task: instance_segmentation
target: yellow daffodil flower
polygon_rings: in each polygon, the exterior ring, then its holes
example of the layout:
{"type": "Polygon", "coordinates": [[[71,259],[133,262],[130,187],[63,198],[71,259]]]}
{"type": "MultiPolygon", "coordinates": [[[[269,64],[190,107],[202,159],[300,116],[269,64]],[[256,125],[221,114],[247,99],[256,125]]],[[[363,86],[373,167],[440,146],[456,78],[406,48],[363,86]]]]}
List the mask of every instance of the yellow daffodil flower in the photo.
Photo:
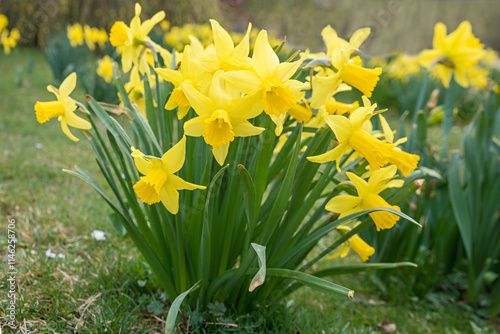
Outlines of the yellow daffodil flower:
{"type": "MultiPolygon", "coordinates": [[[[360,257],[363,261],[367,261],[371,255],[373,255],[376,250],[367,243],[358,235],[353,235],[345,242],[341,244],[341,249],[336,252],[327,258],[332,259],[336,257],[340,257],[342,258],[346,257],[350,249],[354,250],[360,257]]],[[[351,231],[351,228],[344,226],[339,226],[335,229],[342,235],[344,235],[350,231],[351,231]]]]}
{"type": "Polygon", "coordinates": [[[231,71],[224,74],[223,78],[243,92],[246,93],[253,93],[257,92],[261,97],[262,105],[265,112],[272,117],[273,121],[280,127],[286,114],[293,106],[297,104],[299,91],[305,88],[305,84],[299,81],[290,79],[300,65],[301,61],[280,63],[277,55],[269,44],[266,31],[262,30],[258,35],[255,44],[252,60],[252,66],[254,71],[243,70],[235,71],[231,71]]]}
{"type": "Polygon", "coordinates": [[[81,25],[77,23],[74,24],[67,27],[67,36],[70,43],[73,48],[84,44],[84,33],[83,29],[81,25]]]}
{"type": "Polygon", "coordinates": [[[109,56],[106,55],[101,59],[98,60],[98,65],[96,71],[97,75],[104,79],[106,83],[110,83],[113,81],[112,60],[109,56]]]}
{"type": "Polygon", "coordinates": [[[216,53],[208,53],[200,59],[205,70],[210,73],[214,73],[219,70],[227,71],[231,71],[250,68],[249,64],[250,60],[248,56],[249,50],[249,32],[251,28],[250,23],[246,34],[240,43],[235,47],[232,39],[227,31],[222,28],[218,22],[214,20],[210,20],[212,28],[215,52],[216,53]]]}
{"type": "Polygon", "coordinates": [[[170,82],[175,86],[165,106],[165,109],[170,110],[174,109],[178,106],[178,118],[181,119],[185,117],[191,106],[183,91],[181,84],[183,82],[191,85],[200,91],[200,90],[205,93],[208,87],[202,87],[202,83],[205,82],[205,78],[208,74],[202,70],[201,64],[193,60],[193,53],[189,45],[187,45],[184,50],[180,64],[179,71],[163,68],[155,68],[155,71],[165,80],[170,82]]]}
{"type": "Polygon", "coordinates": [[[185,135],[181,140],[163,155],[161,159],[146,156],[141,152],[133,147],[131,155],[139,172],[144,175],[133,187],[140,200],[150,205],[161,201],[167,210],[173,214],[177,214],[179,207],[179,190],[184,190],[205,189],[205,186],[198,185],[187,182],[175,175],[184,165],[185,157],[185,149],[186,139],[185,135]]]}
{"type": "MultiPolygon", "coordinates": [[[[392,180],[396,175],[397,170],[396,166],[389,166],[375,171],[374,170],[367,182],[358,176],[350,172],[345,173],[353,183],[358,192],[358,196],[348,195],[340,195],[333,198],[328,202],[325,208],[330,211],[340,214],[339,218],[364,210],[380,207],[388,207],[400,211],[399,207],[390,205],[378,194],[388,188],[394,188],[403,187],[404,180],[392,180]]],[[[399,215],[384,211],[377,211],[369,214],[375,223],[377,230],[391,228],[399,219],[399,215]]]]}
{"type": "Polygon", "coordinates": [[[57,98],[57,101],[45,102],[37,102],[34,108],[36,112],[37,121],[42,124],[52,118],[57,117],[61,124],[63,132],[73,141],[78,141],[79,139],[74,136],[69,130],[68,125],[75,128],[86,130],[91,129],[91,124],[87,121],[77,116],[74,112],[77,108],[77,106],[70,96],[76,85],[77,77],[76,73],[72,73],[63,81],[59,89],[57,89],[52,86],[48,86],[47,90],[55,94],[57,98]]]}
{"type": "Polygon", "coordinates": [[[370,97],[374,88],[379,80],[379,76],[382,72],[381,68],[368,69],[361,66],[361,59],[358,57],[351,58],[352,53],[357,50],[370,34],[370,29],[366,28],[358,29],[351,37],[348,43],[344,40],[338,37],[335,31],[331,28],[324,31],[323,37],[328,50],[326,55],[330,57],[330,64],[335,68],[336,72],[328,68],[321,71],[314,78],[312,83],[313,93],[311,99],[311,107],[318,108],[330,98],[337,87],[342,81],[360,90],[365,96],[370,97]]]}
{"type": "Polygon", "coordinates": [[[469,87],[469,81],[466,74],[466,70],[470,68],[478,62],[486,54],[481,43],[472,33],[472,28],[469,21],[463,21],[454,32],[447,35],[447,28],[443,23],[439,22],[434,26],[433,49],[422,51],[419,56],[420,62],[423,66],[427,67],[434,66],[437,74],[440,78],[444,86],[448,87],[453,72],[455,80],[461,87],[469,87]]]}
{"type": "Polygon", "coordinates": [[[264,128],[254,126],[247,120],[258,116],[262,111],[261,106],[259,102],[261,97],[256,93],[240,97],[233,97],[223,90],[221,78],[223,71],[217,71],[214,76],[208,95],[206,96],[199,92],[191,85],[187,83],[182,83],[181,86],[186,97],[198,116],[188,121],[184,124],[184,130],[186,135],[193,136],[203,136],[206,143],[212,146],[212,151],[215,158],[220,165],[223,164],[227,155],[230,142],[236,137],[246,137],[260,134],[264,128]]]}
{"type": "Polygon", "coordinates": [[[338,115],[332,115],[324,116],[325,120],[335,134],[339,144],[332,150],[320,155],[312,157],[308,157],[309,161],[321,163],[335,160],[337,163],[337,169],[340,173],[340,160],[342,156],[352,149],[364,156],[369,163],[373,171],[387,164],[393,152],[394,145],[379,140],[363,128],[363,124],[372,117],[376,104],[371,105],[370,101],[363,95],[364,106],[359,108],[352,112],[349,118],[338,115]]]}
{"type": "Polygon", "coordinates": [[[412,171],[416,169],[420,158],[418,155],[408,153],[403,151],[397,146],[407,141],[406,137],[401,138],[394,142],[394,134],[385,118],[379,113],[379,119],[382,126],[383,135],[387,143],[394,144],[393,150],[392,154],[389,159],[389,164],[395,165],[401,172],[405,177],[410,175],[412,171]]]}
{"type": "Polygon", "coordinates": [[[117,47],[122,57],[123,72],[129,72],[133,64],[140,67],[139,68],[140,73],[149,73],[149,68],[146,57],[142,57],[139,62],[139,57],[142,47],[145,42],[152,42],[148,35],[149,33],[155,25],[163,20],[166,14],[162,11],[157,13],[150,19],[145,21],[141,24],[140,16],[142,8],[137,2],[135,8],[135,15],[128,26],[122,21],[115,22],[111,29],[109,40],[112,45],[117,47]]]}

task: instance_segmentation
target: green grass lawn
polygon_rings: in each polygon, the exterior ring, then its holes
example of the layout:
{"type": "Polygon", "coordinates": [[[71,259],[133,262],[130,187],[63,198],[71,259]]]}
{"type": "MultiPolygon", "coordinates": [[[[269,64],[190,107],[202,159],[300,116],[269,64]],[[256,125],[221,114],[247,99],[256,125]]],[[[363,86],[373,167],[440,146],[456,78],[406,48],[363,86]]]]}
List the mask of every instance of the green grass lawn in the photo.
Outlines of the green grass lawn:
{"type": "MultiPolygon", "coordinates": [[[[48,84],[54,84],[53,77],[43,55],[37,51],[16,48],[9,56],[0,55],[0,90],[2,94],[0,113],[0,210],[2,218],[2,231],[7,230],[8,219],[15,219],[17,243],[16,256],[18,298],[17,303],[17,333],[25,333],[26,329],[46,333],[162,333],[169,304],[154,283],[147,268],[129,239],[119,236],[106,218],[110,211],[99,196],[83,183],[60,170],[77,165],[97,177],[99,172],[91,147],[80,133],[81,142],[75,143],[65,137],[56,119],[43,124],[37,124],[33,108],[36,101],[50,101],[54,96],[45,89],[48,84]],[[96,242],[90,235],[95,228],[106,232],[106,241],[96,242]],[[55,258],[47,257],[47,251],[56,254],[55,258]],[[14,83],[21,74],[20,87],[14,83]]],[[[209,332],[241,332],[310,333],[315,332],[376,333],[394,329],[400,333],[474,333],[473,326],[477,326],[476,333],[495,333],[495,322],[479,319],[467,305],[450,301],[446,295],[433,295],[420,299],[405,293],[404,282],[393,281],[386,283],[392,293],[388,299],[371,279],[369,274],[359,274],[351,276],[335,278],[335,282],[356,290],[354,302],[344,301],[304,288],[295,293],[290,300],[278,306],[264,305],[260,314],[234,316],[226,312],[223,316],[212,314],[213,321],[204,323],[200,328],[209,332]]],[[[7,277],[5,268],[0,283],[2,299],[0,314],[2,322],[7,313],[6,305],[7,277]]],[[[7,259],[7,234],[3,232],[1,246],[2,259],[7,259]]],[[[73,96],[82,100],[85,94],[79,90],[73,96]]],[[[359,261],[354,257],[348,257],[345,262],[359,261]]],[[[189,316],[185,322],[195,321],[189,316]]],[[[320,266],[327,266],[326,260],[320,266]]]]}

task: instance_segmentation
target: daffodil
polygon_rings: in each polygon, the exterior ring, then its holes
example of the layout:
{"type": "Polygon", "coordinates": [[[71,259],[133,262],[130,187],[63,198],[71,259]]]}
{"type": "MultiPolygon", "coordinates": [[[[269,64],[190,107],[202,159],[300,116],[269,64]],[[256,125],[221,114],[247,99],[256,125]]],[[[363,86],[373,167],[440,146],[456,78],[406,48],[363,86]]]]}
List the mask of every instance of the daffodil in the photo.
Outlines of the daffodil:
{"type": "MultiPolygon", "coordinates": [[[[122,57],[123,72],[129,72],[133,64],[139,67],[140,73],[149,73],[149,68],[146,57],[143,57],[139,60],[140,53],[145,42],[149,42],[154,44],[148,36],[149,33],[155,25],[163,20],[166,14],[163,11],[156,13],[152,18],[141,23],[140,16],[142,8],[137,2],[135,8],[135,15],[128,26],[122,21],[115,22],[111,29],[109,40],[112,45],[117,47],[122,57]]],[[[155,47],[161,48],[155,44],[155,47]]]]}
{"type": "Polygon", "coordinates": [[[210,20],[212,28],[215,52],[214,54],[209,53],[200,59],[205,70],[210,73],[214,73],[220,70],[227,71],[231,71],[250,68],[250,58],[248,57],[249,49],[249,32],[251,27],[250,23],[246,34],[240,43],[235,47],[232,39],[227,31],[222,28],[218,22],[214,20],[210,20]]]}
{"type": "Polygon", "coordinates": [[[394,144],[389,144],[376,138],[363,128],[364,123],[372,117],[376,104],[371,105],[370,101],[363,95],[364,106],[359,108],[352,112],[349,118],[339,115],[332,115],[324,116],[325,120],[334,133],[339,144],[332,150],[320,155],[307,158],[313,162],[326,162],[335,160],[337,163],[337,170],[340,170],[340,160],[342,156],[352,149],[364,156],[369,163],[373,171],[387,164],[393,153],[394,144]]]}
{"type": "Polygon", "coordinates": [[[260,103],[259,105],[260,95],[255,93],[241,97],[235,97],[225,92],[222,86],[222,75],[223,71],[218,71],[214,75],[208,96],[204,95],[198,91],[191,85],[187,83],[182,83],[181,85],[183,92],[198,116],[188,121],[184,124],[184,130],[186,135],[193,136],[203,136],[206,143],[212,146],[212,151],[215,158],[221,166],[224,162],[228,152],[229,144],[237,137],[246,137],[260,134],[264,128],[254,126],[247,120],[258,116],[262,111],[260,103]]]}
{"type": "Polygon", "coordinates": [[[243,92],[248,94],[257,92],[261,97],[262,105],[265,112],[272,117],[273,121],[279,126],[283,123],[281,119],[298,101],[298,94],[301,89],[305,88],[305,84],[299,81],[290,79],[300,65],[301,61],[280,63],[277,55],[269,44],[266,31],[262,30],[258,35],[255,44],[252,60],[252,66],[254,71],[245,70],[231,71],[224,74],[223,78],[243,92]]]}
{"type": "Polygon", "coordinates": [[[419,56],[420,62],[423,66],[427,67],[434,66],[437,74],[440,78],[444,86],[448,88],[452,73],[453,73],[456,82],[463,87],[469,87],[469,81],[465,71],[475,65],[486,53],[480,41],[472,33],[472,28],[469,21],[463,21],[454,32],[447,35],[447,27],[439,21],[434,28],[433,49],[422,51],[419,56]]]}
{"type": "MultiPolygon", "coordinates": [[[[336,257],[342,257],[342,258],[346,257],[350,249],[354,250],[360,257],[363,261],[367,261],[371,255],[373,255],[376,250],[372,247],[356,234],[352,236],[345,242],[341,244],[341,249],[336,252],[327,258],[332,259],[336,257]]],[[[350,231],[351,231],[351,228],[342,225],[337,227],[336,230],[342,235],[344,235],[350,231]]]]}
{"type": "Polygon", "coordinates": [[[63,81],[59,89],[49,85],[47,88],[48,91],[53,93],[57,96],[57,101],[45,102],[37,102],[34,108],[36,112],[36,117],[38,122],[43,124],[50,119],[57,117],[61,124],[63,132],[73,141],[78,141],[79,139],[74,136],[69,130],[68,125],[72,127],[85,130],[89,130],[91,128],[91,124],[87,121],[77,116],[74,112],[77,108],[77,106],[70,96],[76,85],[77,77],[76,73],[72,73],[63,81]]]}
{"type": "Polygon", "coordinates": [[[367,97],[371,97],[372,92],[377,83],[382,72],[381,68],[369,69],[361,66],[361,59],[358,57],[351,58],[353,52],[357,50],[370,34],[370,28],[365,28],[359,29],[353,34],[348,42],[338,37],[334,30],[325,28],[323,32],[323,36],[327,49],[327,55],[329,58],[329,65],[335,69],[326,68],[322,69],[314,78],[312,83],[313,93],[311,99],[311,107],[318,108],[333,95],[335,90],[340,83],[344,82],[358,89],[367,97]]]}
{"type": "Polygon", "coordinates": [[[81,25],[77,23],[74,24],[67,27],[67,35],[68,39],[70,42],[70,44],[73,48],[84,44],[84,33],[83,29],[81,25]]]}
{"type": "Polygon", "coordinates": [[[379,113],[379,119],[381,124],[384,137],[387,142],[394,145],[393,149],[392,154],[389,159],[389,164],[395,165],[401,172],[405,177],[409,175],[412,171],[416,169],[420,158],[418,155],[408,153],[403,151],[397,146],[405,142],[406,142],[406,137],[401,138],[394,142],[394,134],[385,118],[379,113]]]}
{"type": "MultiPolygon", "coordinates": [[[[397,170],[396,166],[390,166],[374,171],[367,181],[348,171],[346,174],[356,188],[358,195],[340,195],[333,198],[329,201],[325,207],[328,210],[340,214],[339,218],[364,210],[381,207],[385,207],[400,211],[399,206],[392,206],[385,201],[379,194],[384,190],[388,188],[395,188],[402,187],[404,180],[394,180],[397,170]]],[[[399,219],[398,215],[385,211],[376,211],[369,214],[376,226],[377,230],[391,228],[399,219]]]]}
{"type": "Polygon", "coordinates": [[[97,75],[104,79],[106,83],[111,83],[113,79],[112,63],[112,59],[108,56],[107,55],[100,59],[98,61],[98,65],[96,71],[97,75]]]}
{"type": "MultiPolygon", "coordinates": [[[[202,87],[207,73],[203,71],[201,65],[197,62],[193,60],[193,53],[189,45],[187,45],[184,50],[180,64],[179,70],[175,70],[163,68],[155,68],[155,71],[165,80],[170,82],[175,86],[165,106],[165,109],[170,110],[174,109],[178,106],[178,118],[181,119],[185,117],[191,106],[183,91],[181,83],[189,84],[193,86],[199,91],[202,87]]],[[[201,91],[206,91],[207,86],[201,91]]]]}
{"type": "Polygon", "coordinates": [[[138,150],[132,147],[132,156],[139,172],[144,175],[133,187],[140,200],[150,205],[161,201],[167,210],[173,214],[177,214],[179,207],[179,190],[184,190],[205,189],[205,186],[198,185],[187,182],[175,174],[181,169],[184,164],[185,158],[185,148],[186,140],[185,135],[181,140],[163,155],[161,159],[147,156],[138,150]]]}

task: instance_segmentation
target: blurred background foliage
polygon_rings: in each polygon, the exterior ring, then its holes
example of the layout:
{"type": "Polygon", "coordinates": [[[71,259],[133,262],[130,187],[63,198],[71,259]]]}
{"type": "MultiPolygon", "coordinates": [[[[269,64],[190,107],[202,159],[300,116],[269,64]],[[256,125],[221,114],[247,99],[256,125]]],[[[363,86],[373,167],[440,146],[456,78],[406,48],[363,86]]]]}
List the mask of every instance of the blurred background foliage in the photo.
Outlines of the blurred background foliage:
{"type": "MultiPolygon", "coordinates": [[[[355,29],[364,26],[371,26],[372,34],[363,49],[366,54],[387,54],[394,51],[404,51],[410,53],[415,53],[431,45],[434,24],[440,20],[453,30],[463,20],[471,21],[475,34],[485,45],[500,50],[500,36],[496,32],[500,30],[500,22],[497,18],[500,11],[497,0],[423,0],[419,1],[403,0],[357,0],[345,1],[323,0],[290,0],[282,1],[248,0],[142,0],[144,18],[149,17],[160,10],[166,11],[166,18],[174,25],[182,25],[186,23],[207,23],[209,18],[214,18],[235,31],[243,32],[250,21],[257,27],[274,30],[278,36],[288,36],[288,41],[292,46],[319,49],[323,47],[319,31],[329,23],[342,36],[350,36],[355,29]]],[[[0,9],[20,31],[22,37],[21,44],[32,46],[45,45],[49,36],[56,31],[63,31],[67,25],[78,22],[109,30],[113,22],[120,20],[128,21],[133,15],[135,0],[1,0],[0,9]]]]}

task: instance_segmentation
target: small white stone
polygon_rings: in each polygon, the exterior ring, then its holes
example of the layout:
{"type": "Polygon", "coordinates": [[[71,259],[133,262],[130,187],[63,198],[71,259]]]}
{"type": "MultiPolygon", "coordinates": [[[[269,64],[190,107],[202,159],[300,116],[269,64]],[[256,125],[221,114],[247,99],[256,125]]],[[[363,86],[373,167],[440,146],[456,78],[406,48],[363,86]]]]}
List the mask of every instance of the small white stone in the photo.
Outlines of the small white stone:
{"type": "Polygon", "coordinates": [[[51,258],[55,258],[56,256],[57,255],[49,250],[48,249],[45,253],[46,257],[51,258]]]}
{"type": "Polygon", "coordinates": [[[37,149],[41,150],[43,147],[44,146],[40,143],[36,143],[35,146],[37,149]]]}

